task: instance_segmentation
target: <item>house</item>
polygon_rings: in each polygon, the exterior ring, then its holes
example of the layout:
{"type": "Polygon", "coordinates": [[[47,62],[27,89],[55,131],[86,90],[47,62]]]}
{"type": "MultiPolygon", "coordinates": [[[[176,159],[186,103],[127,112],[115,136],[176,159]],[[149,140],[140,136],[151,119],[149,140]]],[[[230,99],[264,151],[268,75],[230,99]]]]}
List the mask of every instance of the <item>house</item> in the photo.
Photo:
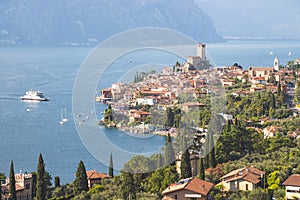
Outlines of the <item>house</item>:
{"type": "Polygon", "coordinates": [[[208,199],[209,193],[214,185],[214,184],[194,177],[190,177],[192,178],[183,179],[178,182],[174,184],[169,185],[162,193],[163,197],[162,200],[204,200],[208,199]]]}
{"type": "Polygon", "coordinates": [[[287,200],[300,199],[300,175],[298,174],[294,174],[290,176],[283,182],[284,187],[285,185],[286,193],[286,198],[287,200]]]}
{"type": "Polygon", "coordinates": [[[235,84],[235,80],[231,79],[223,79],[219,80],[221,81],[223,87],[226,86],[233,86],[235,84]]]}
{"type": "Polygon", "coordinates": [[[91,170],[86,172],[87,174],[88,183],[88,187],[90,188],[94,187],[92,186],[96,184],[101,184],[101,182],[103,179],[112,178],[109,175],[101,173],[95,170],[91,170]]]}
{"type": "Polygon", "coordinates": [[[194,102],[186,102],[180,105],[180,106],[182,110],[187,112],[188,111],[192,109],[197,109],[202,108],[206,106],[204,103],[194,102]]]}
{"type": "Polygon", "coordinates": [[[129,110],[128,112],[129,120],[131,122],[144,122],[150,114],[150,112],[148,112],[137,110],[131,109],[133,110],[129,110]]]}
{"type": "Polygon", "coordinates": [[[267,127],[266,127],[263,129],[264,135],[265,140],[267,138],[269,138],[274,137],[276,132],[279,131],[277,130],[281,128],[278,126],[269,126],[267,127]]]}
{"type": "MultiPolygon", "coordinates": [[[[23,173],[17,173],[19,174],[15,174],[15,178],[16,194],[18,200],[32,200],[32,174],[26,174],[28,173],[21,174],[23,173]]],[[[9,198],[9,177],[7,177],[5,183],[1,185],[1,199],[8,200],[9,198]]]]}
{"type": "Polygon", "coordinates": [[[251,191],[258,187],[265,174],[266,173],[262,171],[253,167],[254,166],[249,166],[251,167],[246,167],[235,170],[227,174],[220,178],[221,182],[217,185],[223,186],[222,190],[224,191],[228,191],[245,190],[243,191],[249,190],[251,191]]]}

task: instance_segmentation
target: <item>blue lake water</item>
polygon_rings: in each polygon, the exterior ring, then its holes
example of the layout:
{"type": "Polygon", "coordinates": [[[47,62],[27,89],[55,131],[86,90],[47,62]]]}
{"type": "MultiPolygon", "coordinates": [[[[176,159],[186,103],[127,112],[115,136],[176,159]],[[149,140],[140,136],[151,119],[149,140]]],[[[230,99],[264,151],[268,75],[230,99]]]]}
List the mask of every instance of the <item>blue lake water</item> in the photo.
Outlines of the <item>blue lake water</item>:
{"type": "MultiPolygon", "coordinates": [[[[10,161],[14,160],[16,173],[20,170],[30,172],[36,170],[38,155],[42,153],[46,164],[46,168],[52,176],[60,176],[63,183],[73,181],[75,171],[80,160],[84,161],[87,169],[96,169],[102,172],[107,172],[107,167],[92,156],[81,142],[74,124],[72,109],[72,94],[75,78],[81,64],[92,49],[87,47],[0,47],[0,132],[1,136],[0,143],[0,171],[8,174],[10,161]],[[19,99],[29,89],[42,90],[51,101],[34,103],[20,101],[19,99]],[[61,111],[66,108],[69,121],[62,126],[59,125],[61,111]]],[[[207,44],[207,50],[214,63],[219,66],[230,65],[237,62],[246,68],[250,65],[255,66],[272,66],[274,56],[278,56],[282,64],[300,57],[300,41],[233,41],[225,43],[207,44]]],[[[114,129],[104,130],[100,127],[108,139],[118,146],[127,150],[141,153],[148,152],[154,149],[158,150],[164,145],[164,138],[157,136],[150,137],[146,140],[134,135],[127,134],[114,129]]],[[[120,165],[130,158],[119,157],[113,154],[115,163],[120,165]]],[[[178,61],[170,59],[158,60],[162,65],[170,65],[178,61]]],[[[116,79],[113,75],[106,78],[106,84],[110,85],[116,79]]],[[[104,105],[96,104],[97,112],[106,109],[104,105]]],[[[106,158],[101,158],[108,161],[110,152],[108,150],[106,158]]]]}

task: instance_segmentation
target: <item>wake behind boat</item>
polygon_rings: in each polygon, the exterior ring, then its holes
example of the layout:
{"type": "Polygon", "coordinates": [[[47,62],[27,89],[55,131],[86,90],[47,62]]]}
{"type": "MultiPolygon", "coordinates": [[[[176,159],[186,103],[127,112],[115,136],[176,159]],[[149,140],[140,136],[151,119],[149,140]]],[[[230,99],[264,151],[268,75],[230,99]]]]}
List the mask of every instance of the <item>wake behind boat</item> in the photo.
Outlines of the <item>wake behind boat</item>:
{"type": "Polygon", "coordinates": [[[20,97],[22,100],[26,100],[41,101],[48,101],[48,99],[44,96],[42,92],[38,91],[29,90],[31,91],[27,91],[25,95],[20,97]]]}

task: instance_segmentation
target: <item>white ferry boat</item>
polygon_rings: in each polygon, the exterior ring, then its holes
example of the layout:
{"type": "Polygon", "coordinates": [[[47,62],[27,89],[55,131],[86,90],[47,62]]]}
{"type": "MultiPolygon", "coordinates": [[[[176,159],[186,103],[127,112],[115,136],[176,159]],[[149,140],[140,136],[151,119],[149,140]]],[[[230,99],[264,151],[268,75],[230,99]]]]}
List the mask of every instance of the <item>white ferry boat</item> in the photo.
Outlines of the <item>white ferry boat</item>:
{"type": "Polygon", "coordinates": [[[26,100],[41,101],[47,101],[49,100],[45,97],[44,96],[42,92],[38,91],[37,91],[29,90],[31,91],[27,91],[25,95],[20,97],[22,100],[26,100]]]}

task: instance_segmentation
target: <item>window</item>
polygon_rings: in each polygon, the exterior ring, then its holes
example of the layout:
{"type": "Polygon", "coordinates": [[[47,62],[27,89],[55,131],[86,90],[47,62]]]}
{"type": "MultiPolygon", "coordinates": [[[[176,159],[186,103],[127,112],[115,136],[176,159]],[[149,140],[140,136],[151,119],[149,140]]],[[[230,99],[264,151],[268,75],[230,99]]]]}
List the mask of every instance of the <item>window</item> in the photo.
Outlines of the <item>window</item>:
{"type": "Polygon", "coordinates": [[[30,183],[27,183],[25,186],[26,191],[27,190],[30,189],[30,183]]]}
{"type": "Polygon", "coordinates": [[[179,199],[177,197],[177,195],[174,196],[175,200],[179,199]]]}
{"type": "Polygon", "coordinates": [[[245,188],[246,192],[248,189],[248,184],[244,185],[246,186],[246,190],[245,188]]]}

